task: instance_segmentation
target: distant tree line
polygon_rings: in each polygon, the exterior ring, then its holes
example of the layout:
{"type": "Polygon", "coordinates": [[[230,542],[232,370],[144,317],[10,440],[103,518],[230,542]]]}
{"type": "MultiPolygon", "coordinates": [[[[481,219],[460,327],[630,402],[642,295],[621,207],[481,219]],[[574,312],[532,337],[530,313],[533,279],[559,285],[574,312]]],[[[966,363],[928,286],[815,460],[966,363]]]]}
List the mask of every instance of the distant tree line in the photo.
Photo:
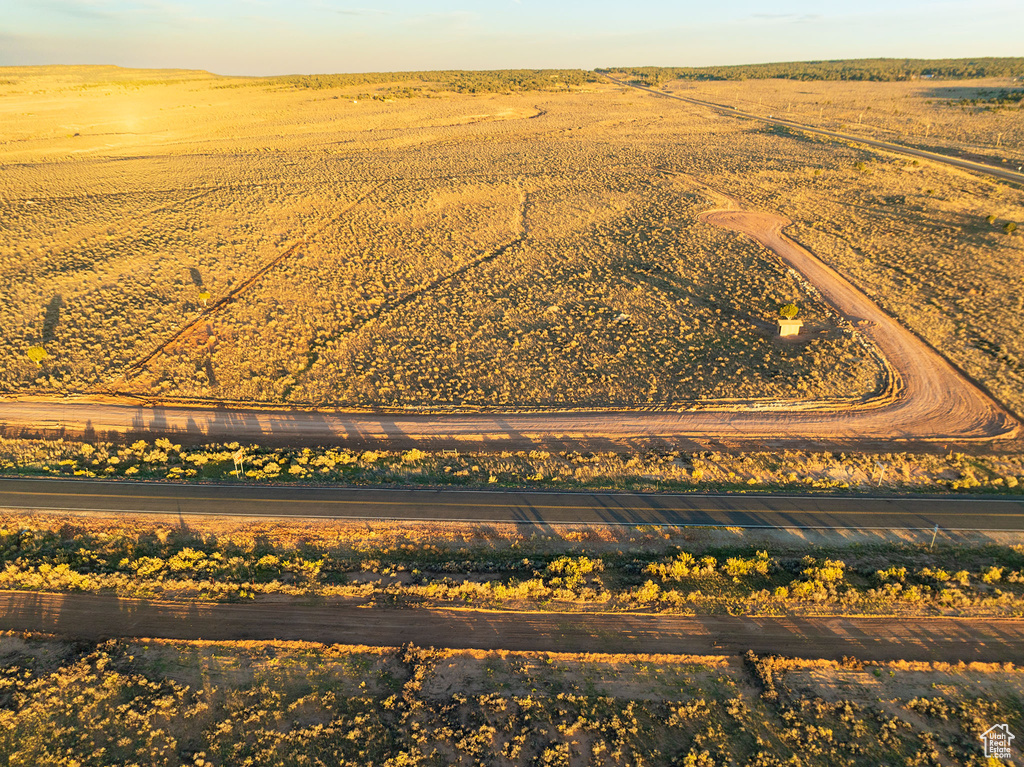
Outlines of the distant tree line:
{"type": "Polygon", "coordinates": [[[601,79],[595,73],[582,70],[541,69],[537,70],[450,71],[418,71],[308,75],[295,75],[267,78],[263,81],[304,89],[323,89],[405,82],[422,82],[436,89],[464,93],[481,93],[565,90],[601,79]]]}
{"type": "Polygon", "coordinates": [[[1024,57],[987,57],[967,59],[866,59],[773,63],[746,65],[702,67],[619,67],[597,69],[598,72],[621,72],[627,74],[636,83],[653,87],[675,79],[692,80],[735,80],[758,79],[885,81],[911,80],[930,77],[945,79],[967,79],[993,77],[1024,77],[1024,57]]]}
{"type": "Polygon", "coordinates": [[[1010,108],[1015,106],[1024,108],[1024,90],[1010,90],[1005,89],[997,91],[981,91],[973,98],[952,99],[947,103],[951,106],[973,106],[980,107],[984,110],[991,110],[1003,108],[1010,108]]]}

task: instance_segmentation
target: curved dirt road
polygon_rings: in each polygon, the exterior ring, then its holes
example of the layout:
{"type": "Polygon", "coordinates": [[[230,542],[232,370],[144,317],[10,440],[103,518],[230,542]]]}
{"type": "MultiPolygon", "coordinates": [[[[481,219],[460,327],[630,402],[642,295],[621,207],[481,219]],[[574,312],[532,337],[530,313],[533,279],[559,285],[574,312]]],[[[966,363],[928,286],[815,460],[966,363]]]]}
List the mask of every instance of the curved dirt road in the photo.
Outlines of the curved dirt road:
{"type": "Polygon", "coordinates": [[[46,434],[163,434],[205,441],[274,441],[295,444],[388,443],[395,447],[418,445],[489,449],[525,446],[562,439],[585,440],[644,438],[722,438],[751,442],[765,439],[810,440],[848,444],[895,440],[918,441],[962,441],[1014,436],[1020,427],[1013,418],[923,341],[895,321],[846,279],[781,232],[791,222],[776,214],[721,208],[703,214],[705,221],[752,237],[802,274],[840,314],[857,324],[886,360],[889,383],[879,397],[829,410],[811,403],[757,402],[746,407],[709,402],[699,410],[679,412],[595,412],[481,413],[442,415],[365,414],[330,411],[213,408],[194,406],[148,406],[100,400],[0,400],[0,434],[11,436],[46,434]]]}

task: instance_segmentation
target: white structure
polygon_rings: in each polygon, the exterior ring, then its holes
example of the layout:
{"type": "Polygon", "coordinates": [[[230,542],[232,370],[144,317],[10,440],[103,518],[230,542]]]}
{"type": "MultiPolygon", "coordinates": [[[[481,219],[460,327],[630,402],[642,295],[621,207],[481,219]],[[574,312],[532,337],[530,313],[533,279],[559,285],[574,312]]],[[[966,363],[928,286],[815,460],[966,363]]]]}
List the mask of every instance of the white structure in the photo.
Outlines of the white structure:
{"type": "Polygon", "coordinates": [[[780,337],[797,336],[799,333],[803,323],[803,321],[799,319],[793,319],[779,318],[778,320],[780,337]]]}
{"type": "Polygon", "coordinates": [[[984,746],[985,757],[1005,760],[1011,759],[1011,742],[1015,737],[1010,731],[1007,724],[999,724],[992,727],[980,736],[984,746]]]}

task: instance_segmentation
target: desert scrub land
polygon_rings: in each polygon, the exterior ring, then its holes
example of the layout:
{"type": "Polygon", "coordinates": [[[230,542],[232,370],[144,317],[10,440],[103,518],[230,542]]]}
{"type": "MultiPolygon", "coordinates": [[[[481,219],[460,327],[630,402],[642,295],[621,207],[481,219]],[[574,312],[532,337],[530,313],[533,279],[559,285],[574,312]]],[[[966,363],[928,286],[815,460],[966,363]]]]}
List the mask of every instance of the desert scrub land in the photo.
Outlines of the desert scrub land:
{"type": "Polygon", "coordinates": [[[90,72],[41,69],[6,70],[0,106],[18,127],[2,147],[5,217],[3,323],[0,384],[8,393],[128,392],[174,399],[286,402],[377,408],[651,407],[715,398],[863,398],[880,386],[879,366],[854,328],[833,314],[804,282],[756,245],[696,220],[714,201],[673,170],[692,150],[714,156],[721,140],[714,122],[599,83],[551,81],[553,88],[467,95],[455,80],[417,87],[403,98],[362,99],[357,91],[391,86],[329,79],[315,82],[149,73],[113,80],[107,70],[90,72]],[[778,307],[797,302],[809,332],[795,344],[773,339],[778,307]],[[35,346],[46,352],[37,364],[27,354],[35,346]]]}
{"type": "Polygon", "coordinates": [[[0,439],[0,473],[7,475],[159,480],[318,483],[345,485],[503,487],[645,491],[756,491],[760,490],[943,493],[1024,494],[1024,459],[1018,451],[970,455],[956,451],[940,454],[789,451],[744,453],[709,451],[654,450],[637,452],[532,450],[491,452],[354,450],[339,448],[280,448],[232,443],[184,446],[166,438],[122,444],[60,440],[0,439]]]}
{"type": "Polygon", "coordinates": [[[97,645],[6,632],[0,636],[0,755],[13,767],[41,764],[251,765],[270,764],[343,765],[613,765],[768,766],[986,765],[979,738],[995,721],[1021,732],[1024,677],[1015,665],[798,660],[768,656],[590,655],[393,648],[277,642],[185,642],[161,640],[116,640],[97,645]]]}
{"type": "Polygon", "coordinates": [[[450,523],[431,527],[398,523],[205,520],[185,525],[178,517],[80,516],[0,511],[0,590],[104,593],[127,597],[209,601],[312,599],[329,604],[401,605],[411,608],[465,606],[503,610],[594,612],[650,611],[689,615],[827,615],[1024,617],[1024,548],[1009,538],[1003,543],[944,531],[933,546],[928,535],[879,536],[848,534],[811,542],[796,534],[769,535],[655,526],[561,526],[554,528],[498,523],[483,527],[450,523]]]}
{"type": "Polygon", "coordinates": [[[1024,159],[1024,131],[1020,124],[1024,58],[979,60],[872,60],[825,62],[801,62],[733,67],[679,68],[640,67],[606,71],[642,85],[735,108],[758,115],[768,115],[828,129],[996,163],[1019,165],[1024,159]]]}
{"type": "Polygon", "coordinates": [[[1016,413],[1024,407],[1024,347],[1017,332],[1007,330],[1021,314],[1023,293],[1017,265],[1024,256],[1024,241],[1009,224],[1024,219],[1024,197],[1019,190],[930,164],[872,153],[867,153],[836,173],[843,180],[820,181],[827,172],[788,182],[788,192],[771,192],[761,204],[778,208],[795,221],[789,233],[857,283],[882,307],[942,353],[1016,413]],[[810,188],[834,189],[828,201],[822,193],[806,193],[810,188]]]}
{"type": "MultiPolygon", "coordinates": [[[[1017,230],[1024,221],[1024,197],[1019,188],[925,161],[821,140],[793,129],[727,121],[746,136],[733,139],[745,155],[693,153],[688,172],[721,190],[746,200],[752,207],[780,212],[795,222],[787,232],[864,289],[877,303],[936,348],[1018,414],[1024,407],[1024,345],[1014,327],[1024,308],[1018,264],[1024,256],[1024,241],[1017,230]],[[772,150],[761,144],[760,136],[772,136],[772,150]],[[787,142],[784,152],[775,140],[787,142]]],[[[1011,78],[882,82],[797,79],[799,70],[755,80],[705,79],[699,73],[664,84],[669,92],[822,127],[965,156],[1015,168],[1024,161],[1018,82],[1011,78]]],[[[694,108],[678,105],[687,114],[694,108]]]]}
{"type": "MultiPolygon", "coordinates": [[[[881,367],[856,325],[834,313],[804,280],[750,240],[699,221],[699,214],[720,204],[712,189],[795,221],[788,230],[1015,411],[1024,410],[1024,310],[1018,265],[1024,255],[1024,192],[956,170],[754,124],[608,83],[537,78],[509,75],[504,86],[482,78],[474,95],[450,72],[431,82],[405,72],[405,80],[221,78],[200,73],[124,72],[31,68],[4,71],[0,111],[16,129],[0,150],[5,228],[0,258],[0,389],[8,394],[127,393],[162,399],[296,404],[394,410],[626,408],[683,408],[702,400],[863,400],[881,387],[881,367]],[[778,308],[791,301],[799,305],[806,332],[794,343],[774,339],[778,308]]],[[[892,88],[918,84],[826,82],[813,88],[861,87],[864,97],[887,105],[892,88]]],[[[749,93],[791,84],[746,82],[749,93]]]]}
{"type": "Polygon", "coordinates": [[[973,80],[922,80],[886,83],[848,82],[805,82],[778,80],[737,82],[669,83],[666,90],[675,94],[729,105],[759,115],[769,115],[821,128],[1003,165],[1016,169],[1024,160],[1024,130],[1020,125],[1022,115],[1020,97],[1024,90],[1018,78],[990,78],[973,80]]]}

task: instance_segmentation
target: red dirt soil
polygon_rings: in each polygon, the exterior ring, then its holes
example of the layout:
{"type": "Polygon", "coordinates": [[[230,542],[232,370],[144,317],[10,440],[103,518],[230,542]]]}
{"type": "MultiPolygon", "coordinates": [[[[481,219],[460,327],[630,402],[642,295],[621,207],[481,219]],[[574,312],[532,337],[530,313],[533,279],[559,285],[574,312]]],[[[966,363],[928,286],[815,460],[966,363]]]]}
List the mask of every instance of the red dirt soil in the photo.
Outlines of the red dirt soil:
{"type": "Polygon", "coordinates": [[[100,595],[2,591],[0,595],[0,629],[49,633],[95,641],[118,637],[139,637],[217,640],[293,640],[386,646],[406,644],[462,649],[628,653],[719,654],[754,652],[838,660],[845,656],[866,660],[1017,662],[1024,656],[1024,620],[994,619],[905,618],[680,616],[651,614],[527,613],[453,609],[406,609],[370,607],[349,602],[311,605],[292,600],[228,604],[147,601],[100,595]]]}

